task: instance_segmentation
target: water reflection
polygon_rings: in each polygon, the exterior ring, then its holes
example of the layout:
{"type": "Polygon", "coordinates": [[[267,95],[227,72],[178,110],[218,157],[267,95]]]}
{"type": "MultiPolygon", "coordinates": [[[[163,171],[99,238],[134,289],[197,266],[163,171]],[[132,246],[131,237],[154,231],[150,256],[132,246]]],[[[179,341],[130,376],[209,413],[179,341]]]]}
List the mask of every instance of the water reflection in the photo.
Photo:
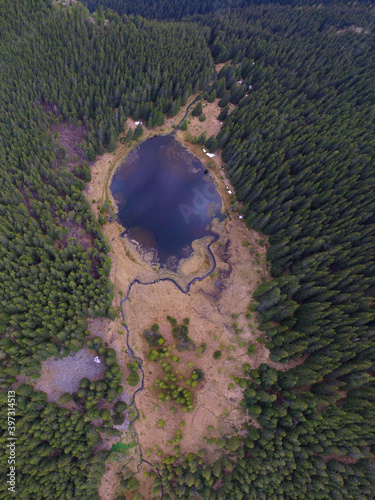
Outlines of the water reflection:
{"type": "Polygon", "coordinates": [[[210,176],[206,174],[204,167],[199,160],[188,151],[172,136],[158,136],[144,142],[128,156],[113,177],[111,187],[112,193],[118,205],[118,217],[120,222],[126,229],[129,237],[139,243],[146,250],[155,249],[160,264],[166,264],[171,268],[175,268],[179,259],[187,256],[191,250],[191,242],[212,233],[210,227],[214,217],[221,217],[221,199],[210,176]]]}

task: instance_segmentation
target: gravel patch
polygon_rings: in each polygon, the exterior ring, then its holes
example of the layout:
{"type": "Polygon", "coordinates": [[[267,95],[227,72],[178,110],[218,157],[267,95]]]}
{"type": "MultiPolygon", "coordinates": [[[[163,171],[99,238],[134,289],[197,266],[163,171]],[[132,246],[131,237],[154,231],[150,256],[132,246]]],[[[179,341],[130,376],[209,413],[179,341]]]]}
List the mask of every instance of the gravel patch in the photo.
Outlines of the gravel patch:
{"type": "Polygon", "coordinates": [[[60,395],[66,392],[73,393],[79,389],[80,380],[85,377],[91,380],[96,380],[104,378],[105,366],[101,359],[101,363],[96,363],[94,360],[96,356],[95,352],[84,348],[77,353],[72,354],[65,358],[56,360],[51,358],[42,364],[41,376],[35,385],[36,389],[45,391],[48,395],[48,400],[58,402],[60,395]]]}

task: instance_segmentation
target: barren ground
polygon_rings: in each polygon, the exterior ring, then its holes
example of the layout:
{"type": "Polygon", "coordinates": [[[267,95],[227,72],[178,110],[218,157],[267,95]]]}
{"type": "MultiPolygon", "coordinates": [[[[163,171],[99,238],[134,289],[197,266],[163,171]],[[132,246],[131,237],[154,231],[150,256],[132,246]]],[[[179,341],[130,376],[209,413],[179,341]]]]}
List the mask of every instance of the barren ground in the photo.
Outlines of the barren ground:
{"type": "MultiPolygon", "coordinates": [[[[66,151],[67,168],[71,171],[77,163],[81,164],[86,158],[84,152],[78,144],[86,137],[87,129],[82,125],[78,127],[66,121],[64,121],[57,124],[51,124],[49,130],[52,135],[55,131],[57,134],[59,143],[66,151]]],[[[54,167],[60,166],[62,161],[60,157],[62,155],[58,155],[58,158],[55,162],[54,167]]],[[[49,106],[44,107],[45,111],[50,111],[49,106]]]]}
{"type": "MultiPolygon", "coordinates": [[[[204,438],[217,437],[231,432],[234,428],[241,429],[245,416],[238,408],[243,392],[234,384],[230,387],[233,376],[242,375],[241,365],[248,361],[253,368],[268,360],[268,352],[264,345],[255,341],[260,335],[253,319],[246,318],[245,314],[252,292],[265,276],[264,259],[265,248],[258,244],[259,238],[255,232],[247,229],[238,218],[216,225],[221,238],[212,247],[217,263],[215,274],[192,286],[190,293],[185,295],[171,282],[161,282],[148,286],[134,285],[129,300],[124,305],[125,318],[130,331],[130,345],[144,361],[145,382],[143,391],[138,393],[136,401],[142,417],[134,424],[144,456],[152,463],[156,463],[166,455],[173,453],[173,447],[166,444],[174,438],[182,420],[185,424],[182,430],[181,452],[196,451],[204,446],[204,438]],[[190,320],[190,336],[198,347],[204,341],[207,345],[206,352],[199,354],[195,351],[175,352],[183,360],[177,367],[179,374],[184,375],[193,369],[188,363],[193,363],[195,368],[202,368],[206,378],[194,392],[194,412],[185,414],[180,408],[174,415],[170,411],[174,403],[158,403],[157,392],[151,389],[155,381],[162,373],[158,363],[148,361],[147,356],[151,349],[139,333],[157,322],[169,346],[174,344],[170,325],[166,319],[167,314],[176,317],[180,323],[187,316],[190,320]],[[247,347],[254,342],[257,347],[251,358],[247,354],[247,347]],[[260,265],[256,264],[250,248],[262,256],[260,265]],[[223,355],[219,360],[214,360],[213,351],[222,349],[223,355]],[[167,423],[162,429],[156,425],[161,417],[167,423]],[[237,323],[242,332],[236,334],[233,323],[237,323]],[[249,246],[242,245],[249,241],[249,246]],[[235,319],[232,314],[238,315],[235,319]]],[[[111,278],[116,288],[115,307],[119,305],[121,298],[119,289],[125,293],[130,283],[136,277],[142,281],[152,281],[157,278],[158,272],[141,263],[141,256],[133,260],[129,256],[136,256],[136,250],[119,236],[121,229],[117,223],[111,223],[104,226],[104,231],[111,244],[111,256],[113,263],[111,278]]],[[[196,244],[193,256],[179,267],[180,277],[171,275],[183,285],[195,275],[203,275],[209,270],[211,263],[203,245],[196,244]]],[[[102,332],[108,342],[119,353],[125,380],[128,373],[126,366],[126,347],[125,336],[117,333],[123,329],[120,319],[107,323],[107,330],[102,332]]],[[[151,483],[141,475],[138,479],[142,484],[141,492],[145,498],[149,498],[151,483]]],[[[100,498],[111,500],[112,494],[104,486],[107,480],[105,475],[100,498]]],[[[215,447],[211,446],[209,450],[209,459],[215,459],[215,447]]],[[[108,474],[112,477],[113,466],[108,466],[108,474]]],[[[90,325],[90,330],[96,325],[94,320],[90,325]]],[[[126,390],[131,391],[124,380],[126,390]]]]}
{"type": "Polygon", "coordinates": [[[216,98],[214,102],[210,103],[206,101],[202,101],[203,114],[206,116],[206,120],[202,122],[198,119],[200,117],[192,116],[190,112],[187,118],[188,122],[188,128],[187,132],[191,132],[190,133],[192,137],[196,136],[197,138],[204,132],[206,132],[206,137],[207,139],[213,135],[216,136],[220,131],[221,127],[221,123],[217,118],[217,117],[222,109],[218,106],[219,98],[216,98]]]}

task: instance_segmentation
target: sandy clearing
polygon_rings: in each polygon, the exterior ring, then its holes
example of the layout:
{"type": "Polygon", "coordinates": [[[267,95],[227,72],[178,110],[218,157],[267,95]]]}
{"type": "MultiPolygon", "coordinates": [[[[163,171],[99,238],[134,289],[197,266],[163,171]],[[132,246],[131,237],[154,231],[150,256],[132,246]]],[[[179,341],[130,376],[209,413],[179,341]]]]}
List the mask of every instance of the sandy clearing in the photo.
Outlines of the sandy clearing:
{"type": "Polygon", "coordinates": [[[202,99],[202,103],[203,113],[206,117],[205,121],[201,122],[198,117],[192,116],[190,112],[187,118],[188,122],[188,126],[187,133],[191,133],[192,139],[195,135],[198,138],[205,131],[207,139],[213,135],[216,137],[220,131],[222,125],[217,118],[220,113],[222,109],[217,103],[221,100],[217,98],[214,102],[210,103],[202,99]]]}
{"type": "Polygon", "coordinates": [[[215,65],[215,68],[217,72],[218,74],[222,68],[226,65],[230,65],[232,61],[233,60],[228,60],[227,62],[221,63],[215,65]]]}
{"type": "MultiPolygon", "coordinates": [[[[183,438],[180,444],[182,452],[196,451],[205,445],[204,438],[229,434],[234,427],[240,429],[246,418],[238,407],[243,392],[235,386],[229,389],[232,375],[242,375],[241,364],[249,360],[252,367],[257,367],[260,363],[268,360],[268,352],[262,344],[257,344],[255,353],[249,358],[246,353],[248,345],[260,335],[255,326],[250,327],[245,312],[252,292],[265,274],[261,266],[253,266],[249,249],[241,244],[246,240],[264,255],[265,249],[257,244],[258,237],[255,232],[247,230],[238,218],[217,225],[216,229],[221,233],[219,241],[212,246],[217,262],[216,276],[207,278],[203,282],[194,284],[189,295],[182,294],[171,282],[161,282],[146,287],[137,285],[132,289],[129,302],[125,303],[124,310],[127,323],[131,333],[130,343],[136,354],[144,359],[145,388],[137,397],[137,404],[142,416],[134,425],[144,454],[151,463],[156,463],[173,449],[167,442],[175,437],[180,421],[184,421],[183,438]],[[184,360],[179,367],[182,375],[191,361],[196,368],[202,368],[205,374],[205,382],[195,390],[193,413],[183,413],[180,408],[174,416],[170,411],[172,403],[158,404],[157,392],[150,390],[155,380],[161,374],[159,364],[146,360],[150,348],[139,334],[155,322],[159,323],[162,333],[172,346],[171,327],[165,318],[168,313],[180,321],[186,317],[190,317],[190,335],[198,347],[204,341],[208,346],[206,352],[196,357],[196,352],[177,353],[184,360]],[[224,345],[223,357],[216,362],[213,358],[213,352],[224,345]],[[236,335],[232,326],[234,320],[244,332],[236,335]],[[159,428],[156,423],[162,417],[166,422],[165,427],[159,428]],[[231,317],[233,313],[238,315],[236,321],[231,317]],[[208,432],[208,426],[212,426],[214,431],[208,432]],[[246,344],[242,347],[238,346],[240,341],[246,344]]],[[[135,275],[143,281],[152,281],[158,274],[146,265],[134,262],[127,257],[126,243],[117,236],[111,243],[112,247],[113,269],[111,276],[116,288],[115,307],[119,305],[121,298],[118,289],[125,291],[135,275]]],[[[127,374],[125,337],[116,332],[122,328],[119,320],[107,324],[108,331],[104,334],[108,342],[120,355],[124,378],[127,374]]],[[[208,263],[201,255],[194,255],[189,264],[189,271],[202,275],[207,271],[208,263]]],[[[149,498],[151,482],[139,474],[144,497],[149,498]]],[[[216,457],[216,447],[208,446],[210,460],[216,457]]],[[[110,235],[115,234],[116,226],[112,223],[103,227],[107,231],[112,227],[110,235]]],[[[110,500],[112,497],[101,492],[101,498],[110,500]]],[[[179,280],[183,284],[186,280],[186,275],[179,280]]],[[[107,474],[112,475],[112,465],[107,474]]]]}
{"type": "MultiPolygon", "coordinates": [[[[249,252],[247,248],[233,245],[233,238],[242,241],[244,236],[238,222],[232,221],[227,224],[232,240],[223,236],[222,240],[213,246],[218,265],[215,277],[193,285],[190,295],[183,295],[173,284],[165,282],[150,286],[145,290],[139,287],[132,291],[132,303],[125,305],[125,312],[130,330],[135,332],[132,338],[132,343],[145,360],[145,390],[138,396],[138,405],[143,411],[145,418],[134,424],[142,445],[150,449],[158,445],[164,454],[170,453],[166,441],[177,431],[179,420],[184,420],[183,439],[180,444],[183,452],[196,451],[204,445],[203,439],[206,435],[208,426],[212,424],[217,434],[229,433],[233,427],[240,427],[244,420],[244,414],[237,408],[242,396],[242,391],[237,388],[228,389],[232,374],[242,376],[241,364],[249,360],[254,368],[267,359],[266,349],[259,344],[255,353],[250,360],[247,354],[247,348],[259,335],[255,327],[250,328],[244,314],[249,301],[252,285],[259,275],[256,270],[249,267],[249,252]],[[161,373],[158,363],[147,361],[147,355],[150,350],[139,333],[155,322],[159,323],[162,333],[170,346],[175,341],[171,335],[171,328],[166,319],[168,313],[181,321],[186,317],[190,317],[190,335],[198,347],[203,342],[207,343],[207,349],[202,355],[194,352],[175,353],[184,360],[178,368],[182,375],[189,362],[194,363],[194,367],[203,369],[205,376],[203,387],[195,391],[195,412],[185,413],[179,410],[174,416],[167,414],[173,403],[158,404],[157,395],[151,388],[161,373]],[[238,314],[236,321],[243,332],[236,335],[232,325],[234,321],[231,314],[238,314]],[[224,346],[222,358],[218,361],[213,358],[214,351],[218,350],[224,346]],[[160,430],[155,426],[160,417],[166,419],[166,426],[160,430]],[[246,342],[242,348],[238,345],[240,341],[246,342]]],[[[156,456],[150,455],[156,461],[156,456]]]]}

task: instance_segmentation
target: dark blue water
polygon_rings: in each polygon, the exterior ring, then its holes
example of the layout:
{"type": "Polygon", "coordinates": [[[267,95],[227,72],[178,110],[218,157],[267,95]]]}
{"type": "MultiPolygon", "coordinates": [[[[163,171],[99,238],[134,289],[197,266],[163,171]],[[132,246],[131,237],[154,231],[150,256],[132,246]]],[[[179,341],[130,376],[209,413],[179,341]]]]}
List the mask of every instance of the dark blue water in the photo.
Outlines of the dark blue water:
{"type": "Polygon", "coordinates": [[[114,176],[111,185],[111,191],[118,205],[118,220],[126,229],[128,236],[138,242],[147,250],[154,249],[159,262],[173,268],[178,260],[189,255],[192,251],[191,244],[194,240],[213,234],[211,230],[211,224],[214,217],[224,218],[221,214],[221,199],[211,178],[202,163],[178,142],[172,135],[155,137],[144,142],[127,157],[114,176]]]}

